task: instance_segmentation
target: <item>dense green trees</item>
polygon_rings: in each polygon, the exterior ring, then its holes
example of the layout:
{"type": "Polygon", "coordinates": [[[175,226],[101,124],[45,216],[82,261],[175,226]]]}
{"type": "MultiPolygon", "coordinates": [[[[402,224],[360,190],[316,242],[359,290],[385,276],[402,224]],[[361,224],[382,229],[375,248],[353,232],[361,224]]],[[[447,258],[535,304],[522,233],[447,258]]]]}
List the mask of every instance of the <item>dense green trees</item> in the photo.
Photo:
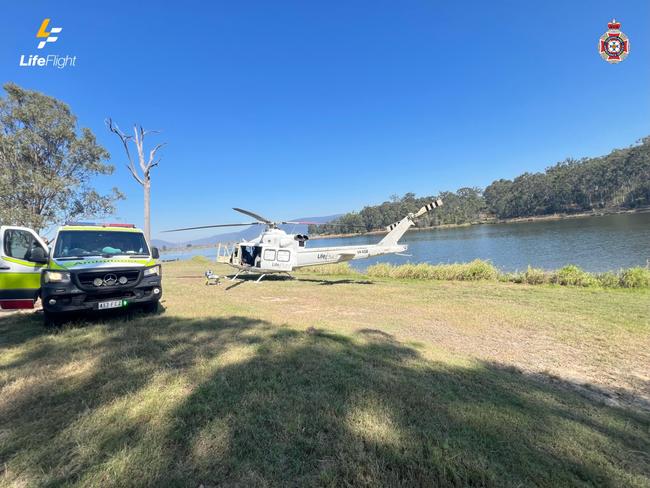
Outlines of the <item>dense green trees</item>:
{"type": "Polygon", "coordinates": [[[650,135],[637,145],[625,149],[615,150],[606,156],[580,160],[568,159],[553,166],[541,173],[525,173],[512,180],[501,179],[493,182],[483,191],[479,188],[462,188],[454,192],[443,192],[438,195],[418,198],[412,193],[407,193],[401,198],[395,196],[379,205],[366,207],[359,212],[346,214],[333,222],[338,225],[312,226],[309,232],[325,234],[379,230],[403,218],[407,213],[417,211],[421,206],[435,198],[441,198],[444,203],[442,207],[419,221],[418,227],[478,222],[491,218],[510,218],[534,216],[558,213],[571,213],[603,209],[613,209],[633,208],[650,205],[650,135]]]}
{"type": "Polygon", "coordinates": [[[499,180],[494,182],[485,189],[484,195],[488,211],[500,218],[505,218],[586,211],[600,209],[634,208],[650,204],[650,136],[637,145],[626,149],[616,150],[604,157],[579,160],[568,159],[549,168],[543,173],[525,173],[512,180],[499,180]]]}
{"type": "Polygon", "coordinates": [[[435,198],[442,198],[444,202],[443,207],[419,220],[417,225],[423,227],[446,224],[459,224],[469,222],[476,222],[484,218],[485,203],[480,188],[461,188],[456,193],[444,192],[435,197],[431,196],[418,198],[412,193],[407,193],[401,198],[395,197],[377,206],[369,206],[358,212],[345,214],[330,225],[310,226],[309,232],[322,234],[362,232],[381,229],[401,219],[410,212],[415,212],[424,205],[431,202],[435,198]]]}
{"type": "Polygon", "coordinates": [[[107,215],[114,211],[114,203],[124,196],[115,188],[109,193],[102,195],[95,190],[91,183],[95,176],[112,174],[114,168],[106,162],[109,157],[108,151],[98,144],[93,133],[87,127],[78,131],[76,118],[65,103],[38,92],[24,89],[12,83],[8,83],[4,85],[6,96],[0,98],[0,223],[24,225],[39,230],[70,219],[107,215]]]}

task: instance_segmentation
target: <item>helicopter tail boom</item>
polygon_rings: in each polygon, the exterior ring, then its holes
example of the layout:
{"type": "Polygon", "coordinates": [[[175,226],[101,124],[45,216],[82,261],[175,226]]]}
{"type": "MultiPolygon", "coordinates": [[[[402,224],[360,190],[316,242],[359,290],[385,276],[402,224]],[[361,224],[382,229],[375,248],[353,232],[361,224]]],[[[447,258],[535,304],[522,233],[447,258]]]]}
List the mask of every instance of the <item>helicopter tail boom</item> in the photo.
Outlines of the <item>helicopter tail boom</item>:
{"type": "Polygon", "coordinates": [[[390,225],[386,228],[388,233],[379,243],[380,246],[396,246],[399,240],[409,228],[415,224],[415,220],[432,210],[441,206],[443,200],[437,199],[420,208],[417,213],[408,215],[398,222],[390,225]]]}

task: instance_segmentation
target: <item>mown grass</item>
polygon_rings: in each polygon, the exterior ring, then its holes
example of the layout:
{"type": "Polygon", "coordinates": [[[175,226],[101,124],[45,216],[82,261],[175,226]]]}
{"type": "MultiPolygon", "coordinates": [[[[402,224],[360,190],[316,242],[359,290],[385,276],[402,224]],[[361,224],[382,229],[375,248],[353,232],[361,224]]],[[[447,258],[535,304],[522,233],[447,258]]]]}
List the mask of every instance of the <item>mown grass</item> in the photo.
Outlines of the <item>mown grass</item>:
{"type": "Polygon", "coordinates": [[[609,363],[580,362],[583,351],[608,352],[614,358],[628,358],[623,370],[633,376],[643,373],[650,325],[644,315],[650,295],[643,290],[594,290],[566,287],[531,287],[487,281],[472,283],[376,280],[303,273],[294,280],[244,281],[206,287],[202,278],[205,262],[164,265],[165,311],[156,316],[118,314],[75,323],[55,331],[43,330],[37,313],[0,317],[0,485],[7,486],[562,486],[647,486],[650,482],[650,413],[642,408],[616,406],[585,395],[584,388],[569,377],[568,371],[592,367],[595,376],[618,376],[621,386],[628,380],[609,363]],[[561,365],[553,382],[540,376],[532,362],[539,352],[536,337],[561,365]],[[564,335],[575,333],[580,340],[574,345],[564,335]],[[521,328],[525,347],[512,334],[521,328]],[[531,353],[520,361],[512,355],[531,353]]]}
{"type": "Polygon", "coordinates": [[[574,265],[568,265],[556,271],[548,271],[538,268],[529,267],[525,272],[513,273],[505,273],[501,271],[488,261],[478,259],[467,263],[460,263],[432,265],[427,263],[395,265],[384,263],[376,264],[368,267],[364,273],[352,268],[348,263],[344,263],[304,268],[311,273],[325,275],[360,275],[364,274],[370,277],[427,280],[466,281],[486,280],[528,284],[532,285],[545,284],[555,284],[569,286],[615,288],[650,288],[650,268],[636,267],[620,270],[619,272],[589,273],[574,265]]]}

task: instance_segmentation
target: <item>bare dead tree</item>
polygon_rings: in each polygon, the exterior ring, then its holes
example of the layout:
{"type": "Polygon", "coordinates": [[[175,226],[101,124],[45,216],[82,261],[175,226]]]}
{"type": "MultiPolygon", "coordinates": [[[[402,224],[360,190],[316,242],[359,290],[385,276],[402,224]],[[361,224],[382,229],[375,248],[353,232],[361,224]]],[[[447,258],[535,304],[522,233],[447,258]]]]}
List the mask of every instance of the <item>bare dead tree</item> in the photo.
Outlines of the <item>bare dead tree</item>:
{"type": "Polygon", "coordinates": [[[126,165],[133,177],[144,188],[144,230],[146,238],[150,241],[151,236],[150,229],[150,203],[151,181],[151,170],[160,164],[161,158],[156,159],[156,155],[158,150],[163,147],[166,143],[156,145],[148,154],[148,159],[145,157],[144,144],[145,135],[158,133],[158,131],[147,131],[141,126],[133,125],[134,136],[124,134],[114,122],[110,118],[105,121],[108,129],[119,137],[125,150],[128,160],[128,164],[126,165]],[[136,148],[139,166],[138,172],[129,148],[130,143],[134,144],[136,148]]]}

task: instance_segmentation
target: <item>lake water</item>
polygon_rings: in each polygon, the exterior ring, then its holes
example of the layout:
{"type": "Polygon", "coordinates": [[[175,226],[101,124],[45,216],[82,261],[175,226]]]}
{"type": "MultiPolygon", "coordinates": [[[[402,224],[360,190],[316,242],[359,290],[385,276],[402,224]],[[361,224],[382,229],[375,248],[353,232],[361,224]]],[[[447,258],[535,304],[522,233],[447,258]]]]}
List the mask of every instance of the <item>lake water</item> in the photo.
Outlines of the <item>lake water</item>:
{"type": "MultiPolygon", "coordinates": [[[[466,262],[478,258],[488,260],[504,271],[525,270],[528,265],[546,269],[556,269],[568,264],[575,264],[588,271],[599,272],[635,266],[645,266],[650,257],[650,213],[638,213],[547,221],[477,225],[465,227],[411,232],[406,234],[400,242],[408,244],[410,257],[393,255],[352,262],[355,268],[362,269],[377,262],[400,264],[411,262],[445,263],[466,262]]],[[[382,235],[310,240],[308,244],[310,248],[329,246],[371,244],[378,243],[382,235]]],[[[199,254],[211,257],[216,256],[216,249],[196,249],[184,254],[163,255],[163,258],[186,258],[199,254]]]]}

